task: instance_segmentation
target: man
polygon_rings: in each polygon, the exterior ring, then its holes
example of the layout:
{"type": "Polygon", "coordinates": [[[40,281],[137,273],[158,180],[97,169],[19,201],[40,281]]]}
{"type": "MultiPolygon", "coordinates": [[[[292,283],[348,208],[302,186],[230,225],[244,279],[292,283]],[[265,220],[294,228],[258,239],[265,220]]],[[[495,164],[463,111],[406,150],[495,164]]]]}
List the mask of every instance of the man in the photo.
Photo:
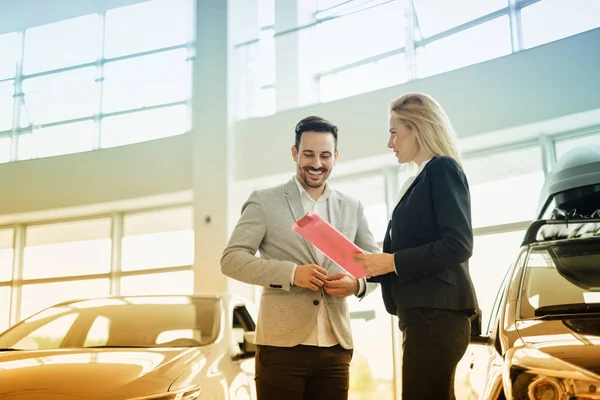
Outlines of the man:
{"type": "Polygon", "coordinates": [[[295,130],[295,143],[291,149],[292,157],[296,164],[297,174],[286,184],[252,193],[242,208],[242,214],[221,259],[222,272],[233,279],[263,287],[256,336],[258,347],[256,358],[256,387],[259,400],[294,400],[347,400],[349,384],[349,367],[353,350],[350,323],[345,297],[352,295],[363,296],[373,284],[366,285],[364,279],[359,281],[345,272],[292,229],[292,224],[308,212],[315,211],[366,252],[379,252],[366,220],[362,206],[358,201],[329,188],[326,182],[338,157],[337,144],[337,127],[322,118],[312,116],[299,121],[295,130]],[[254,256],[258,250],[262,257],[254,256]]]}

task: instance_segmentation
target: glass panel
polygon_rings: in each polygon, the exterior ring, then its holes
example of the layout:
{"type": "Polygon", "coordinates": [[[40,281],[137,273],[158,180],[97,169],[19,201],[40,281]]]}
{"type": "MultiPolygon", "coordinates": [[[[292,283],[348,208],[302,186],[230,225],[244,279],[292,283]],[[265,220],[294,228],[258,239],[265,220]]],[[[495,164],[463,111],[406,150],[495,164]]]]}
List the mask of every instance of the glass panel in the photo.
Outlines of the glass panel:
{"type": "Polygon", "coordinates": [[[347,195],[359,200],[363,205],[365,214],[369,223],[369,227],[377,242],[383,241],[389,219],[387,215],[387,209],[385,197],[385,180],[383,175],[376,175],[372,176],[367,176],[350,178],[330,179],[331,187],[347,195]]]}
{"type": "Polygon", "coordinates": [[[474,245],[473,254],[469,262],[469,269],[477,295],[480,307],[482,311],[482,326],[485,328],[488,324],[488,320],[491,314],[494,301],[496,297],[502,281],[511,263],[515,262],[519,253],[520,245],[524,237],[525,231],[515,231],[489,235],[479,236],[474,237],[474,245]]]}
{"type": "Polygon", "coordinates": [[[318,71],[322,72],[360,60],[396,49],[404,47],[404,30],[403,19],[404,11],[402,2],[394,1],[375,6],[364,11],[327,21],[317,25],[314,46],[316,54],[310,55],[318,65],[318,71]]]}
{"type": "Polygon", "coordinates": [[[275,84],[275,45],[274,30],[270,29],[261,31],[259,35],[258,48],[258,54],[256,59],[257,79],[257,83],[259,87],[275,84]]]}
{"type": "Polygon", "coordinates": [[[143,295],[150,294],[154,295],[185,294],[192,294],[194,290],[194,275],[193,271],[177,271],[179,272],[160,273],[125,277],[121,278],[121,295],[143,295]]]}
{"type": "Polygon", "coordinates": [[[0,57],[0,80],[13,77],[15,76],[17,59],[19,51],[19,38],[16,32],[0,35],[0,53],[3,57],[0,57]]]}
{"type": "Polygon", "coordinates": [[[31,158],[45,157],[68,154],[92,150],[96,141],[95,134],[95,125],[94,121],[84,121],[84,122],[54,126],[35,130],[32,136],[32,151],[31,158]]]}
{"type": "Polygon", "coordinates": [[[457,0],[451,1],[429,0],[413,0],[419,28],[423,37],[429,37],[478,18],[508,6],[508,0],[457,0]]]}
{"type": "Polygon", "coordinates": [[[186,100],[189,82],[188,75],[187,51],[183,49],[166,52],[109,63],[105,67],[105,74],[102,112],[112,112],[186,100]]]}
{"type": "Polygon", "coordinates": [[[185,207],[137,214],[129,214],[124,216],[124,236],[122,242],[122,255],[121,268],[125,271],[167,267],[192,265],[194,261],[194,246],[193,211],[191,207],[185,207]]]}
{"type": "Polygon", "coordinates": [[[103,273],[108,273],[110,269],[111,246],[110,231],[111,221],[109,218],[59,223],[26,227],[26,245],[24,252],[23,277],[26,279],[81,275],[103,273]]]}
{"type": "Polygon", "coordinates": [[[19,160],[23,160],[32,158],[34,153],[33,150],[33,145],[32,134],[28,133],[26,134],[22,134],[18,136],[17,159],[19,160]]]}
{"type": "Polygon", "coordinates": [[[276,90],[273,88],[258,90],[256,103],[257,111],[256,109],[257,116],[266,116],[274,114],[276,111],[276,90]]]}
{"type": "Polygon", "coordinates": [[[0,281],[9,281],[12,279],[13,257],[13,237],[14,233],[13,229],[0,229],[0,281]]]}
{"type": "Polygon", "coordinates": [[[110,284],[109,279],[94,279],[92,280],[70,281],[38,284],[24,285],[22,291],[22,300],[20,318],[24,319],[52,305],[65,301],[75,299],[83,299],[109,296],[110,284]]]}
{"type": "Polygon", "coordinates": [[[186,43],[190,40],[192,20],[191,2],[187,0],[155,0],[143,2],[139,4],[112,9],[106,12],[105,53],[105,57],[114,57],[157,49],[186,43]]]}
{"type": "Polygon", "coordinates": [[[4,137],[0,137],[0,163],[10,162],[11,146],[12,140],[10,136],[6,136],[4,137]]]}
{"type": "Polygon", "coordinates": [[[556,158],[557,160],[570,150],[577,147],[584,146],[588,146],[593,144],[600,145],[600,132],[595,134],[559,140],[558,139],[555,143],[556,158]]]}
{"type": "Polygon", "coordinates": [[[14,92],[14,81],[9,81],[0,83],[0,131],[7,131],[13,128],[13,120],[14,100],[13,96],[14,92]]]}
{"type": "Polygon", "coordinates": [[[530,48],[557,40],[586,31],[600,27],[600,2],[593,0],[580,0],[576,1],[564,0],[544,0],[528,6],[521,10],[521,21],[523,42],[524,48],[530,48]]]}
{"type": "Polygon", "coordinates": [[[275,0],[259,0],[258,5],[258,23],[259,27],[269,26],[274,25],[275,15],[275,0]]]}
{"type": "Polygon", "coordinates": [[[541,152],[539,148],[534,147],[487,155],[464,160],[464,168],[469,181],[472,204],[472,215],[473,227],[487,226],[535,219],[538,200],[544,180],[541,152]]]}
{"type": "Polygon", "coordinates": [[[44,325],[32,332],[21,340],[14,344],[14,348],[29,350],[39,350],[59,348],[65,337],[75,321],[78,315],[74,313],[60,317],[44,325]]]}
{"type": "Polygon", "coordinates": [[[391,317],[386,311],[382,301],[381,291],[379,288],[360,301],[353,296],[347,297],[351,318],[351,326],[355,347],[354,353],[350,367],[350,399],[374,399],[391,400],[395,398],[394,394],[393,373],[392,329],[397,329],[397,326],[393,326],[391,317]],[[373,340],[373,332],[378,332],[377,340],[373,340]]]}
{"type": "Polygon", "coordinates": [[[9,318],[10,314],[10,303],[11,287],[0,287],[0,332],[2,332],[8,328],[10,322],[9,318]]]}
{"type": "Polygon", "coordinates": [[[417,49],[417,77],[421,78],[460,68],[510,54],[512,50],[509,19],[506,15],[475,27],[436,41],[417,49]]]}
{"type": "Polygon", "coordinates": [[[101,124],[102,128],[101,133],[101,147],[105,148],[141,142],[185,133],[188,129],[187,108],[185,105],[176,106],[120,115],[103,119],[101,124]]]}
{"type": "Polygon", "coordinates": [[[99,105],[99,87],[96,82],[96,67],[90,67],[23,80],[24,105],[21,111],[21,127],[26,126],[90,116],[97,113],[99,105]]]}
{"type": "Polygon", "coordinates": [[[90,328],[88,332],[85,340],[82,347],[101,346],[106,345],[109,339],[111,320],[103,316],[97,316],[90,328]]]}
{"type": "Polygon", "coordinates": [[[405,58],[404,53],[381,59],[377,61],[352,68],[336,73],[323,76],[319,79],[320,101],[325,102],[347,97],[403,83],[407,81],[405,58]]]}
{"type": "Polygon", "coordinates": [[[318,5],[318,10],[324,10],[338,5],[339,4],[347,2],[349,0],[319,0],[317,1],[318,5]]]}
{"type": "Polygon", "coordinates": [[[25,35],[24,58],[23,68],[25,74],[29,74],[92,62],[98,58],[100,53],[100,27],[98,13],[88,15],[28,29],[25,35]]]}

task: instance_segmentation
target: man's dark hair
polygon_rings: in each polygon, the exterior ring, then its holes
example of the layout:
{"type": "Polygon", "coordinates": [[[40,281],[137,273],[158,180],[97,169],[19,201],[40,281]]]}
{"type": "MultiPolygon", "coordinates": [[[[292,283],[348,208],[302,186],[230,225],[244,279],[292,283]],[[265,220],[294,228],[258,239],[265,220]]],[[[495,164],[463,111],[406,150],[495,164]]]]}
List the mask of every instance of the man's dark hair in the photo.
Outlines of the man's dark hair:
{"type": "Polygon", "coordinates": [[[321,117],[315,116],[310,116],[305,118],[298,122],[295,129],[295,145],[296,149],[299,149],[302,134],[305,132],[317,132],[330,133],[334,135],[335,148],[337,149],[338,132],[338,128],[330,122],[321,117]]]}

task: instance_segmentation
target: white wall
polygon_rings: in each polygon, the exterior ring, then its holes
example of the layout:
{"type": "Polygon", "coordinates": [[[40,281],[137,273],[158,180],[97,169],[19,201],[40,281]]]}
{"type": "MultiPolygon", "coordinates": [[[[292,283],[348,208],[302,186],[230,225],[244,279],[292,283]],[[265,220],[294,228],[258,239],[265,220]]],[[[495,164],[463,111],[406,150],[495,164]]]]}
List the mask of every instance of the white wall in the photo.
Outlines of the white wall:
{"type": "Polygon", "coordinates": [[[293,128],[302,117],[314,114],[330,119],[340,127],[339,147],[342,159],[349,162],[365,157],[387,154],[387,108],[391,100],[409,91],[419,91],[431,94],[445,107],[459,136],[463,138],[485,133],[499,131],[600,109],[600,28],[585,33],[487,62],[397,86],[336,101],[283,112],[267,117],[243,121],[235,123],[235,179],[240,181],[291,170],[289,149],[293,141],[293,128]]]}
{"type": "Polygon", "coordinates": [[[0,215],[13,214],[50,209],[75,207],[90,204],[116,201],[191,190],[192,186],[191,137],[187,134],[138,144],[76,154],[0,164],[0,215]]]}

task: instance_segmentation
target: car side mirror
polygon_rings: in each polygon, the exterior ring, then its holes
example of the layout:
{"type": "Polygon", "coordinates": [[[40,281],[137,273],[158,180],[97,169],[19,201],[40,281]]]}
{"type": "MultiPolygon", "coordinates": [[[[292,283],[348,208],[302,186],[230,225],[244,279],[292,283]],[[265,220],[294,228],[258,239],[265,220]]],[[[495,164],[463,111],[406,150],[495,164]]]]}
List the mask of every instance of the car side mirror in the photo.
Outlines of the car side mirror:
{"type": "Polygon", "coordinates": [[[256,340],[255,333],[254,331],[244,332],[243,339],[242,350],[246,356],[251,357],[256,353],[257,346],[256,345],[256,340]]]}
{"type": "Polygon", "coordinates": [[[470,343],[479,344],[489,344],[490,340],[489,336],[477,335],[472,335],[470,339],[470,343]]]}

